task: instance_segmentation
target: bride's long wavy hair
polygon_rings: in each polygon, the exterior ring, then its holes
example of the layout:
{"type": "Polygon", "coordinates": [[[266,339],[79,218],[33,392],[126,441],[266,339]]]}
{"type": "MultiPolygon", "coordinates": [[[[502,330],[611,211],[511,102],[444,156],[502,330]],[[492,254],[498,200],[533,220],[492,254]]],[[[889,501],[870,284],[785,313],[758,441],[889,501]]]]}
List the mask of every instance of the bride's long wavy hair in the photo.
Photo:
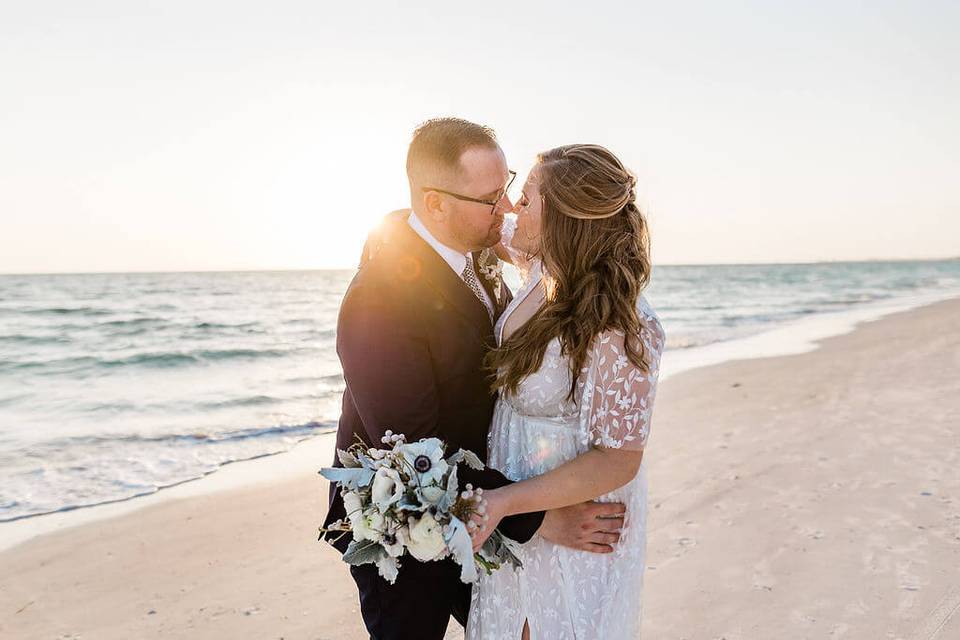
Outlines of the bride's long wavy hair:
{"type": "Polygon", "coordinates": [[[507,341],[488,356],[487,365],[494,372],[493,388],[515,392],[524,378],[540,369],[546,348],[552,339],[559,337],[563,354],[569,357],[572,382],[569,397],[574,398],[577,381],[595,337],[606,330],[617,329],[626,333],[626,356],[636,366],[648,371],[647,358],[639,335],[641,323],[636,307],[637,299],[649,281],[651,269],[648,226],[644,215],[635,203],[635,178],[611,152],[602,146],[579,144],[559,147],[538,155],[535,167],[543,203],[540,250],[545,272],[546,302],[524,325],[511,334],[507,341]]]}

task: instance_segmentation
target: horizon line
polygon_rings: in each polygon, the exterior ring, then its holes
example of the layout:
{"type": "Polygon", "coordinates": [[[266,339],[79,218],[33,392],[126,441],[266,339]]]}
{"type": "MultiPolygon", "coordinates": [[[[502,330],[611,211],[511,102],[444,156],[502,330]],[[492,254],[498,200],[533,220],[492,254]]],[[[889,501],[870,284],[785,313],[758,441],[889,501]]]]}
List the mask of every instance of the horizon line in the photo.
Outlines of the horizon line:
{"type": "MultiPolygon", "coordinates": [[[[338,267],[292,268],[259,268],[213,269],[153,270],[125,271],[77,271],[65,272],[61,271],[39,272],[0,272],[0,276],[81,275],[193,274],[236,273],[287,273],[325,271],[355,271],[357,267],[338,267]]],[[[960,261],[960,256],[921,258],[874,258],[854,260],[846,259],[807,261],[762,262],[720,262],[690,263],[656,263],[653,267],[697,267],[784,266],[788,265],[801,266],[806,265],[880,263],[889,262],[937,262],[960,261]]]]}

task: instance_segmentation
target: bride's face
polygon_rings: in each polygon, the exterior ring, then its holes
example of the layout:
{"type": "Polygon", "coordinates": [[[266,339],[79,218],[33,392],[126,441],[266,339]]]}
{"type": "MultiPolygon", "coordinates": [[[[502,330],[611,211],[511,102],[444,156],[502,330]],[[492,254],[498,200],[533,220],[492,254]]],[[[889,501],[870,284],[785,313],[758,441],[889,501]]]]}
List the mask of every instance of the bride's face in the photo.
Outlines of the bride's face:
{"type": "Polygon", "coordinates": [[[522,194],[514,207],[514,211],[517,215],[517,226],[511,244],[514,248],[529,255],[538,254],[540,247],[541,219],[543,203],[538,186],[537,172],[535,168],[530,173],[524,186],[522,194]]]}

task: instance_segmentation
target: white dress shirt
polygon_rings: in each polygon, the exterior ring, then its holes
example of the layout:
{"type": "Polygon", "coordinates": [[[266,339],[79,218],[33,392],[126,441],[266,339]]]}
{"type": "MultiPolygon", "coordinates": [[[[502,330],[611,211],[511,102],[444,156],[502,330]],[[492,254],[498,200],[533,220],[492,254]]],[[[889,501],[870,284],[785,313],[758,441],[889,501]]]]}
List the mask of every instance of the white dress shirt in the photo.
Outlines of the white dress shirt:
{"type": "MultiPolygon", "coordinates": [[[[409,226],[439,254],[461,280],[463,271],[467,264],[468,260],[472,260],[471,254],[462,254],[437,240],[422,222],[415,212],[411,212],[408,221],[409,226]]],[[[481,292],[484,297],[484,303],[492,314],[494,308],[486,289],[481,285],[481,292]]],[[[478,283],[482,276],[477,274],[478,283]]]]}

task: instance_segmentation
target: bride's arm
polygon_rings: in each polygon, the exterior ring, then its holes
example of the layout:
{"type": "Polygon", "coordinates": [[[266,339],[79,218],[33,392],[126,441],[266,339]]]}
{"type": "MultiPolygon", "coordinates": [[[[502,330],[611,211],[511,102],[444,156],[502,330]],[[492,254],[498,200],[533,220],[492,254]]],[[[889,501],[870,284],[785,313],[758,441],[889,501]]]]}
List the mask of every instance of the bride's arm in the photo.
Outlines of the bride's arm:
{"type": "MultiPolygon", "coordinates": [[[[643,450],[626,450],[595,448],[548,472],[498,489],[484,491],[482,495],[485,500],[485,520],[481,514],[472,518],[478,529],[471,535],[474,551],[479,551],[486,540],[499,525],[503,518],[532,511],[547,511],[595,499],[628,483],[634,478],[642,462],[643,450]]],[[[609,532],[607,543],[615,543],[619,538],[617,533],[609,532]]]]}
{"type": "Polygon", "coordinates": [[[595,448],[546,473],[484,494],[488,502],[488,513],[502,512],[503,517],[520,513],[555,509],[595,499],[625,485],[635,477],[643,458],[643,450],[634,450],[595,448]]]}

